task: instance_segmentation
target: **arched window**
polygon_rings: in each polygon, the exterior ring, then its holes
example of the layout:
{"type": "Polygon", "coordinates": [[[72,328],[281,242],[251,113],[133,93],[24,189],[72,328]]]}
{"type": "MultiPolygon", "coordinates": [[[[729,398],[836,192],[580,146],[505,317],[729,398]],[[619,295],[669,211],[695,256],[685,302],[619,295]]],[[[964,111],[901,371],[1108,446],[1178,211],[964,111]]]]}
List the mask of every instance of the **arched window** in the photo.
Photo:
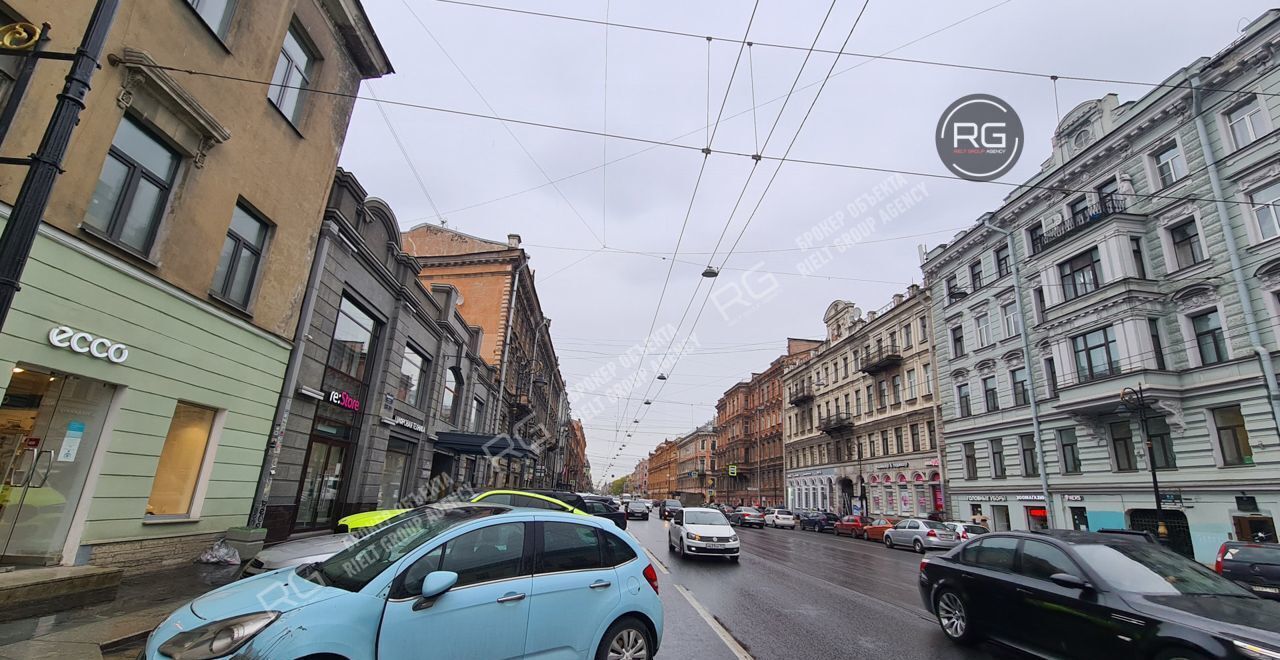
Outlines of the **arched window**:
{"type": "Polygon", "coordinates": [[[460,370],[455,367],[449,369],[445,379],[441,405],[441,413],[450,424],[457,426],[457,411],[462,400],[464,382],[460,370]]]}

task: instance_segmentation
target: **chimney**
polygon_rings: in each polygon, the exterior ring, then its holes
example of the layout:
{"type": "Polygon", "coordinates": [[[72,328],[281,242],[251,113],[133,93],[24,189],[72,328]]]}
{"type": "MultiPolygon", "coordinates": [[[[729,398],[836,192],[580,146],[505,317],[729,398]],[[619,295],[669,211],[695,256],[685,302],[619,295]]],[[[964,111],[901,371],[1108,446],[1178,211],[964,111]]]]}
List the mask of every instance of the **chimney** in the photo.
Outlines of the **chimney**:
{"type": "Polygon", "coordinates": [[[895,306],[899,305],[903,302],[904,296],[900,293],[895,293],[892,299],[895,306]]]}
{"type": "Polygon", "coordinates": [[[519,234],[508,234],[507,239],[507,243],[509,248],[515,249],[520,247],[521,243],[521,238],[519,234]]]}
{"type": "Polygon", "coordinates": [[[911,297],[918,295],[920,293],[921,289],[919,285],[913,283],[909,286],[908,291],[908,296],[911,297]]]}

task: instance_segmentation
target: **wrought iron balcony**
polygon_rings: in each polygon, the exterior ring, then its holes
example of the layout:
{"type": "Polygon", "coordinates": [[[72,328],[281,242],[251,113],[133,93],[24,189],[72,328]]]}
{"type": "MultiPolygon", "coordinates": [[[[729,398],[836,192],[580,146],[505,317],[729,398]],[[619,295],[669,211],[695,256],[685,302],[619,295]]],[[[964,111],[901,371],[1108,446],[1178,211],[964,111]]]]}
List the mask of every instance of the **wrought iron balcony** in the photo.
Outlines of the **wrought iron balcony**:
{"type": "Polygon", "coordinates": [[[895,343],[886,346],[882,346],[864,355],[861,371],[868,374],[874,374],[902,364],[902,355],[899,348],[895,343]]]}
{"type": "Polygon", "coordinates": [[[806,380],[792,385],[789,392],[789,403],[796,404],[814,399],[814,391],[811,383],[806,380]]]}
{"type": "Polygon", "coordinates": [[[853,422],[851,414],[847,412],[836,412],[830,414],[820,415],[818,421],[818,426],[820,430],[830,433],[831,432],[853,428],[853,422]]]}
{"type": "Polygon", "coordinates": [[[1115,214],[1125,212],[1127,208],[1127,202],[1123,197],[1116,195],[1109,195],[1100,199],[1099,203],[1088,207],[1087,212],[1076,213],[1057,226],[1047,229],[1035,240],[1031,241],[1031,248],[1032,254],[1037,254],[1084,231],[1115,214]]]}

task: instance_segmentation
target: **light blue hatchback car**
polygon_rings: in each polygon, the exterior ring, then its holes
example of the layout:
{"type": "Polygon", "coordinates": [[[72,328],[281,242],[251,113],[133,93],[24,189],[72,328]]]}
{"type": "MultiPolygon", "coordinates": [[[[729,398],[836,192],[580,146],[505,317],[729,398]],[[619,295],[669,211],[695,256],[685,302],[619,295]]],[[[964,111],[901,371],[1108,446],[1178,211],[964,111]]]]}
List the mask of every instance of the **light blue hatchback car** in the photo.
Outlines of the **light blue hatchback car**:
{"type": "Polygon", "coordinates": [[[323,562],[266,573],[230,584],[199,597],[172,614],[149,636],[144,657],[153,659],[200,660],[225,657],[358,659],[385,658],[499,659],[512,657],[642,659],[654,657],[662,638],[663,620],[656,572],[639,544],[607,520],[555,512],[479,504],[446,508],[422,507],[417,514],[377,531],[323,562]]]}

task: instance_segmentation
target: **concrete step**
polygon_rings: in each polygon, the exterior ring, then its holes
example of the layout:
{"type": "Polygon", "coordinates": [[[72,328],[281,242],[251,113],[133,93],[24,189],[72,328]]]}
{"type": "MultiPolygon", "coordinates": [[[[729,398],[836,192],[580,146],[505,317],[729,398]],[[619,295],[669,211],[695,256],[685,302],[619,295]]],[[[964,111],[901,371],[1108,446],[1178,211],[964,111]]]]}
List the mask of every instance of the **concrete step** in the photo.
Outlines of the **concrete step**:
{"type": "Polygon", "coordinates": [[[91,566],[22,568],[8,572],[0,573],[0,622],[42,615],[114,599],[123,574],[123,569],[91,566]]]}

